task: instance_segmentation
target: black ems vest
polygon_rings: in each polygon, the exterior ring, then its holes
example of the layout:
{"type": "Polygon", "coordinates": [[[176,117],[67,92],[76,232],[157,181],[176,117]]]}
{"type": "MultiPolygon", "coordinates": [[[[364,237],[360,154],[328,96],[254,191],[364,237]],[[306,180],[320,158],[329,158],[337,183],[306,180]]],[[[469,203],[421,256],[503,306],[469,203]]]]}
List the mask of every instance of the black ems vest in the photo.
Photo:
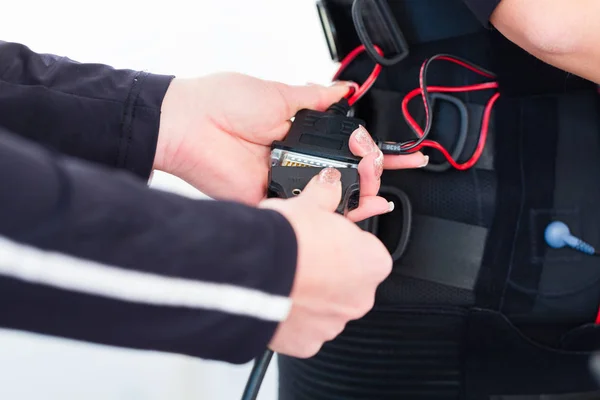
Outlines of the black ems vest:
{"type": "MultiPolygon", "coordinates": [[[[386,171],[382,178],[382,195],[400,205],[405,194],[412,205],[409,216],[402,207],[371,222],[371,228],[393,253],[403,240],[403,228],[410,222],[408,242],[396,260],[392,274],[379,288],[375,309],[362,319],[351,323],[338,338],[326,344],[317,356],[303,361],[279,355],[280,400],[326,400],[341,399],[472,400],[600,399],[599,386],[590,369],[590,358],[600,346],[600,326],[594,323],[600,302],[600,259],[570,250],[549,248],[544,241],[544,229],[556,218],[569,224],[574,234],[599,247],[600,241],[600,106],[597,85],[540,62],[493,30],[482,26],[461,0],[392,0],[388,2],[410,48],[410,55],[395,66],[385,67],[374,87],[358,102],[354,110],[374,136],[391,141],[404,140],[411,134],[400,110],[404,96],[418,86],[419,70],[424,59],[440,52],[466,59],[497,73],[501,96],[494,108],[486,148],[476,167],[463,171],[451,169],[441,173],[424,170],[386,171]]],[[[350,0],[324,0],[328,25],[326,30],[333,56],[341,58],[360,44],[353,25],[350,0]]],[[[488,91],[455,94],[467,105],[469,116],[468,136],[461,159],[466,159],[474,150],[488,91]]],[[[459,128],[458,113],[451,103],[438,101],[432,137],[451,147],[459,128]]],[[[478,80],[472,72],[442,62],[431,67],[428,85],[465,86],[478,80]]],[[[373,67],[373,61],[365,55],[354,62],[340,78],[362,83],[373,67]]],[[[422,107],[415,101],[415,118],[423,123],[422,107]]],[[[435,150],[426,150],[434,163],[443,161],[435,150]]]]}

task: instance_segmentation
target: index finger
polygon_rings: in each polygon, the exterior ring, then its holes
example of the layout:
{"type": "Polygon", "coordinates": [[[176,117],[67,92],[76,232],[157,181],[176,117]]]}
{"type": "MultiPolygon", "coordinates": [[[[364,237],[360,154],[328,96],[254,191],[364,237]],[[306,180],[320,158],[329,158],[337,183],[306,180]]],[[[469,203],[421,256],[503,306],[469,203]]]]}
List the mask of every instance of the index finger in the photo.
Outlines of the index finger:
{"type": "Polygon", "coordinates": [[[392,170],[401,169],[405,169],[422,168],[426,166],[429,162],[429,157],[420,152],[410,154],[402,155],[384,155],[384,169],[392,170]]]}

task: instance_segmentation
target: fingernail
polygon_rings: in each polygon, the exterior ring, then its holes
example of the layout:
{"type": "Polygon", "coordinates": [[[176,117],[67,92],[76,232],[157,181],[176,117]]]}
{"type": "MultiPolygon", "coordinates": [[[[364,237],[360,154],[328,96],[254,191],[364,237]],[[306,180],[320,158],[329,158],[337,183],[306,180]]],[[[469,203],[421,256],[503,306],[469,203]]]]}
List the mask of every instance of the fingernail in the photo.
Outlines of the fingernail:
{"type": "Polygon", "coordinates": [[[424,163],[418,168],[423,168],[427,166],[429,162],[429,156],[424,156],[424,163]]]}
{"type": "Polygon", "coordinates": [[[349,81],[334,81],[328,86],[331,87],[343,86],[346,87],[355,87],[356,83],[349,81]]]}
{"type": "Polygon", "coordinates": [[[388,202],[388,212],[392,212],[395,208],[395,203],[393,201],[389,201],[391,202],[388,202]]]}
{"type": "Polygon", "coordinates": [[[346,96],[350,96],[359,90],[359,85],[353,82],[349,81],[335,81],[330,84],[330,87],[340,87],[347,88],[348,92],[344,95],[346,96]]]}
{"type": "Polygon", "coordinates": [[[368,132],[362,125],[354,131],[354,137],[355,140],[365,153],[371,153],[379,150],[377,146],[368,132]]]}
{"type": "Polygon", "coordinates": [[[384,166],[384,157],[383,153],[379,150],[378,151],[378,155],[376,159],[375,157],[374,164],[376,177],[379,178],[381,177],[383,172],[384,166]]]}
{"type": "Polygon", "coordinates": [[[339,182],[341,178],[341,172],[334,168],[325,168],[319,173],[318,180],[319,183],[330,184],[335,184],[339,182]]]}

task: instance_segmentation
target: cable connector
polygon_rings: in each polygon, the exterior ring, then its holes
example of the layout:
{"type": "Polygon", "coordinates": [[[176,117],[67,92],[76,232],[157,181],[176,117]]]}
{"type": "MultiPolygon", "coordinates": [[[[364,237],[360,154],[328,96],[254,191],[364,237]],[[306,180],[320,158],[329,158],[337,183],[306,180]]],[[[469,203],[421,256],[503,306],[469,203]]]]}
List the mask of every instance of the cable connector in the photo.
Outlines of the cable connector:
{"type": "Polygon", "coordinates": [[[274,141],[271,147],[271,167],[269,175],[269,197],[289,198],[300,194],[309,181],[323,169],[330,167],[338,169],[342,175],[342,200],[338,207],[337,212],[344,214],[358,206],[359,192],[359,184],[358,165],[361,159],[353,155],[349,148],[349,141],[351,134],[361,125],[365,125],[363,120],[346,116],[350,110],[349,100],[344,99],[332,105],[325,111],[319,111],[304,109],[299,111],[295,116],[290,130],[283,141],[274,141]]]}
{"type": "Polygon", "coordinates": [[[338,102],[333,104],[328,108],[326,112],[332,114],[347,117],[351,109],[348,98],[344,98],[338,102]]]}

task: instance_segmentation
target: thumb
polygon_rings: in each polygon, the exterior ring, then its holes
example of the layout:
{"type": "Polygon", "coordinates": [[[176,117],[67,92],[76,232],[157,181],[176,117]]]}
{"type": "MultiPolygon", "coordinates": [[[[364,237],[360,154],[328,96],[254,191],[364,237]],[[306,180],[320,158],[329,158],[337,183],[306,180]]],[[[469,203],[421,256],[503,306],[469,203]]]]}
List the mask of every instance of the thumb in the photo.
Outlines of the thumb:
{"type": "Polygon", "coordinates": [[[282,95],[287,103],[290,114],[289,117],[292,117],[298,111],[302,109],[311,109],[321,111],[326,109],[346,96],[351,89],[356,89],[356,84],[352,82],[342,81],[338,81],[329,86],[324,86],[315,84],[311,84],[303,86],[293,86],[281,84],[278,90],[282,95]]]}
{"type": "Polygon", "coordinates": [[[341,200],[341,173],[337,169],[331,168],[324,168],[320,173],[311,180],[299,196],[298,198],[302,201],[327,211],[335,211],[341,200]]]}

